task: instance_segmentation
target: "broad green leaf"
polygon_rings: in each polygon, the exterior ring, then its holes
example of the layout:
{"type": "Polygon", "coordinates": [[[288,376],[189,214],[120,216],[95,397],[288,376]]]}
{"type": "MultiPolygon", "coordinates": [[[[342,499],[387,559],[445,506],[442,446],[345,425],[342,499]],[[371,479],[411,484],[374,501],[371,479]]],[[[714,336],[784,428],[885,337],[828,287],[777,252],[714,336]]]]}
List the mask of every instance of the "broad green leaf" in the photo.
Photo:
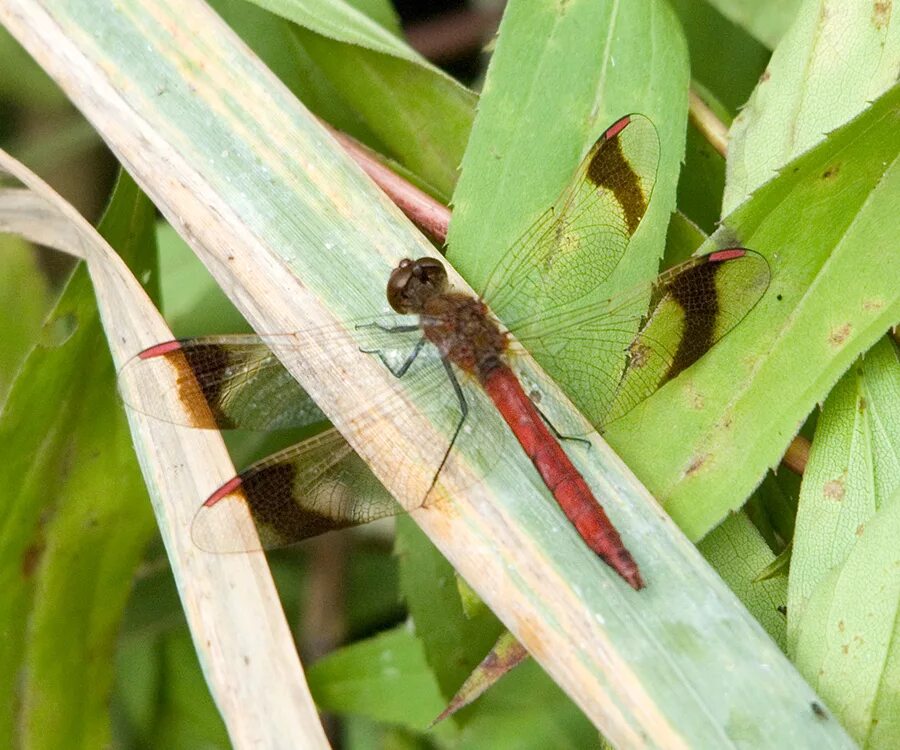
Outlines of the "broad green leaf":
{"type": "Polygon", "coordinates": [[[798,637],[807,601],[823,578],[832,570],[840,567],[854,548],[869,519],[895,494],[900,483],[900,366],[895,345],[886,337],[854,365],[839,382],[827,399],[818,423],[801,489],[790,572],[789,628],[792,641],[798,637]]]}
{"type": "Polygon", "coordinates": [[[803,0],[706,0],[733,22],[745,29],[756,39],[771,49],[775,46],[786,31],[797,14],[803,0]]]}
{"type": "MultiPolygon", "coordinates": [[[[4,28],[0,27],[0,58],[3,62],[0,72],[0,96],[7,101],[13,101],[19,104],[45,110],[56,110],[68,106],[64,97],[58,86],[53,81],[28,55],[17,42],[4,28]]],[[[0,136],[3,135],[3,125],[0,125],[0,136]]]]}
{"type": "MultiPolygon", "coordinates": [[[[624,3],[577,0],[563,5],[515,0],[507,6],[463,164],[462,175],[453,199],[454,209],[448,240],[450,259],[476,291],[484,288],[488,275],[505,252],[558,197],[588,149],[605,129],[625,114],[642,113],[654,123],[660,140],[660,160],[650,207],[617,268],[595,293],[598,300],[612,289],[631,286],[656,274],[675,194],[675,187],[684,145],[688,79],[686,52],[676,19],[666,5],[652,0],[624,3]]],[[[559,382],[576,402],[587,403],[586,383],[559,382]]],[[[540,363],[551,375],[558,374],[562,363],[545,359],[540,363]]],[[[578,267],[571,278],[574,284],[588,271],[578,267]]],[[[501,306],[494,311],[503,319],[514,312],[501,306]]]]}
{"type": "Polygon", "coordinates": [[[746,101],[764,70],[769,57],[769,50],[703,0],[669,0],[681,23],[690,53],[691,76],[697,88],[703,90],[705,100],[708,94],[723,104],[732,117],[746,101]]]}
{"type": "Polygon", "coordinates": [[[0,235],[0,308],[4,314],[3,333],[0,337],[0,405],[4,400],[7,392],[22,361],[34,343],[51,300],[46,280],[37,264],[36,251],[31,245],[15,237],[0,235]]]}
{"type": "Polygon", "coordinates": [[[782,649],[786,647],[785,618],[777,609],[785,604],[787,597],[787,580],[783,577],[760,581],[755,580],[762,569],[773,561],[774,555],[745,514],[736,514],[728,518],[701,541],[698,546],[703,555],[782,649]]]}
{"type": "Polygon", "coordinates": [[[900,70],[900,14],[891,12],[891,3],[847,2],[843,0],[805,0],[790,30],[780,42],[757,89],[732,126],[726,170],[727,177],[722,215],[731,212],[761,185],[769,181],[790,161],[822,141],[828,133],[856,116],[897,81],[900,70]]]}
{"type": "Polygon", "coordinates": [[[798,476],[783,467],[777,467],[776,472],[768,471],[760,485],[748,501],[744,509],[750,519],[762,535],[770,549],[779,553],[793,537],[794,521],[796,515],[800,481],[798,476]]]}
{"type": "MultiPolygon", "coordinates": [[[[859,531],[856,541],[845,560],[820,579],[801,614],[796,641],[796,664],[861,747],[887,750],[900,746],[900,543],[900,495],[899,491],[884,499],[880,509],[868,518],[859,531]]],[[[789,605],[789,618],[795,617],[789,605]]]]}
{"type": "Polygon", "coordinates": [[[900,317],[900,296],[895,277],[883,270],[898,262],[899,249],[894,239],[900,232],[900,141],[897,137],[900,86],[876,102],[863,116],[831,135],[826,142],[802,158],[725,220],[723,228],[710,239],[716,246],[742,244],[766,255],[773,275],[767,293],[741,324],[693,367],[608,428],[607,439],[666,508],[689,537],[698,539],[745,501],[768,467],[775,466],[806,416],[850,363],[900,317]]]}
{"type": "MultiPolygon", "coordinates": [[[[134,568],[153,529],[152,516],[115,389],[115,375],[103,337],[86,272],[83,267],[76,272],[45,327],[43,342],[32,351],[11,391],[0,421],[0,443],[5,449],[0,471],[11,494],[5,513],[0,558],[2,641],[0,652],[1,695],[0,736],[29,748],[96,747],[109,741],[107,704],[113,681],[112,655],[134,568]]],[[[152,214],[144,197],[130,184],[121,184],[103,224],[111,239],[131,258],[146,240],[152,214]]]]}
{"type": "Polygon", "coordinates": [[[116,657],[119,688],[117,738],[122,746],[190,750],[201,747],[205,750],[225,750],[232,747],[215,705],[210,696],[186,627],[182,626],[163,633],[147,634],[139,638],[128,638],[119,648],[116,657]]]}
{"type": "Polygon", "coordinates": [[[399,562],[401,591],[415,625],[415,631],[422,644],[426,658],[433,671],[445,699],[449,699],[460,687],[472,671],[489,651],[501,630],[501,626],[489,610],[484,609],[474,617],[469,617],[464,611],[453,568],[428,539],[408,518],[398,518],[396,552],[399,562]]]}
{"type": "Polygon", "coordinates": [[[319,86],[318,92],[307,85],[306,90],[314,98],[306,103],[316,111],[318,102],[325,106],[324,116],[337,108],[356,119],[379,140],[370,144],[415,173],[444,197],[451,195],[474,113],[476,95],[430,64],[389,31],[350,3],[337,0],[253,0],[256,4],[302,27],[292,30],[298,45],[299,65],[308,65],[307,72],[319,86]]]}
{"type": "Polygon", "coordinates": [[[250,332],[249,326],[227,298],[207,270],[181,237],[167,223],[161,222],[157,225],[157,240],[159,247],[159,255],[161,307],[176,336],[181,337],[201,335],[250,332]]]}
{"type": "Polygon", "coordinates": [[[685,161],[678,183],[678,208],[705,231],[710,233],[714,231],[720,217],[721,198],[725,180],[725,161],[704,136],[691,123],[687,130],[685,161]]]}
{"type": "Polygon", "coordinates": [[[664,268],[669,268],[687,259],[706,241],[708,235],[681,212],[676,211],[672,214],[666,238],[666,249],[662,264],[664,268]]]}
{"type": "MultiPolygon", "coordinates": [[[[358,642],[334,652],[311,666],[307,672],[310,688],[320,709],[332,713],[361,715],[423,731],[445,705],[434,677],[426,662],[421,643],[407,627],[400,627],[369,639],[358,642]]],[[[438,728],[439,734],[450,730],[438,728]]]]}

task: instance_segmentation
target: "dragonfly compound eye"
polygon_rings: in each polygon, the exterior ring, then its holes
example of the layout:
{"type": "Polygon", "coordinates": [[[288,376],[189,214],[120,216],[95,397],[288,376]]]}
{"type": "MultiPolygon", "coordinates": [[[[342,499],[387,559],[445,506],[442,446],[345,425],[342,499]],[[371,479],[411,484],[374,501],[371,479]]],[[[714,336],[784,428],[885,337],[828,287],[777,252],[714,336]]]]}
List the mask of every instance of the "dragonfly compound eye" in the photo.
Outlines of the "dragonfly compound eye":
{"type": "Polygon", "coordinates": [[[387,286],[387,295],[389,303],[394,310],[402,314],[417,313],[421,312],[427,300],[447,290],[447,275],[442,263],[435,259],[424,257],[415,261],[403,260],[392,273],[387,286]]]}

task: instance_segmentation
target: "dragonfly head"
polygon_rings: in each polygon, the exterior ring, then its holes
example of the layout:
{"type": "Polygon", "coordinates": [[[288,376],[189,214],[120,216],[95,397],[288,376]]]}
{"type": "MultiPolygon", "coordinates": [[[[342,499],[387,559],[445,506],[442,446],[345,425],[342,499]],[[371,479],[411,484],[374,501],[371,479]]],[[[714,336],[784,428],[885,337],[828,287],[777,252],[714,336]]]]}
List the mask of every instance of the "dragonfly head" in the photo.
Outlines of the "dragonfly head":
{"type": "Polygon", "coordinates": [[[387,296],[389,303],[394,310],[402,314],[416,314],[422,312],[427,301],[437,295],[444,293],[447,289],[448,283],[446,270],[441,262],[435,258],[424,257],[414,260],[404,258],[392,273],[387,284],[387,296]]]}

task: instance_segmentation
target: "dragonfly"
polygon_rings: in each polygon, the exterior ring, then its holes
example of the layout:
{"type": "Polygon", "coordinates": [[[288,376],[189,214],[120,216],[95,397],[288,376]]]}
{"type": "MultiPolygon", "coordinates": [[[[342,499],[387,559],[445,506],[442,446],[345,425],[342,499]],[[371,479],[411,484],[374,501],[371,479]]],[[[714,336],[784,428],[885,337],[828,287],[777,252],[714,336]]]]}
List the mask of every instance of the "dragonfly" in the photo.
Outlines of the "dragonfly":
{"type": "MultiPolygon", "coordinates": [[[[451,288],[443,262],[433,257],[401,260],[387,282],[387,302],[400,318],[387,323],[370,319],[336,329],[309,332],[328,347],[328,339],[375,356],[423,402],[433,404],[429,417],[448,438],[417,453],[397,456],[397,475],[420,473],[420,465],[432,466],[430,484],[414,493],[417,503],[409,507],[395,501],[336,429],[330,429],[255,463],[214,491],[197,512],[191,532],[199,548],[220,552],[283,546],[329,531],[363,523],[417,507],[440,495],[439,482],[454,449],[472,457],[484,477],[501,461],[510,433],[531,461],[538,476],[587,545],[636,591],[645,585],[636,562],[602,506],[563,448],[563,436],[522,385],[514,356],[519,346],[540,359],[561,361],[567,377],[594,384],[588,410],[602,425],[617,420],[699,359],[746,316],[768,287],[768,263],[756,252],[735,246],[693,257],[623,294],[604,299],[596,293],[617,267],[648,209],[656,177],[660,143],[653,123],[641,114],[630,114],[611,125],[593,145],[561,196],[501,257],[478,298],[451,288]],[[234,531],[227,520],[226,501],[246,507],[257,526],[259,541],[234,531]],[[491,314],[489,305],[514,312],[505,326],[491,314]]],[[[282,365],[274,351],[305,353],[290,334],[197,337],[165,342],[144,350],[124,366],[150,396],[134,407],[155,417],[200,428],[276,429],[325,422],[327,418],[282,365]],[[176,388],[160,392],[161,368],[174,368],[176,388]]],[[[382,412],[405,408],[403,400],[393,392],[370,396],[382,412]]]]}

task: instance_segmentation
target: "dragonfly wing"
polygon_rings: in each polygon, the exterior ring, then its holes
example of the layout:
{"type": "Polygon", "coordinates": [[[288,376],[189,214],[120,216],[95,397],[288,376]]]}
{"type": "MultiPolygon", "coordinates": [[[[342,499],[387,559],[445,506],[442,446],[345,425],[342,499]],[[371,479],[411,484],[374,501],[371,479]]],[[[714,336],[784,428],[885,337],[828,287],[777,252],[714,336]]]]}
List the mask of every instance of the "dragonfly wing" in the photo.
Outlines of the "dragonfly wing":
{"type": "Polygon", "coordinates": [[[508,320],[524,319],[547,310],[568,305],[586,296],[604,282],[617,266],[647,209],[655,181],[659,152],[659,139],[652,121],[641,115],[635,114],[623,118],[606,130],[584,159],[569,185],[551,209],[541,216],[505,254],[492,272],[482,297],[508,320]]]}
{"type": "Polygon", "coordinates": [[[656,280],[609,300],[574,311],[545,316],[544,320],[531,322],[523,332],[515,332],[522,344],[538,358],[551,358],[558,363],[562,378],[577,392],[580,407],[595,425],[605,425],[621,417],[700,358],[740,322],[764,294],[769,282],[769,265],[760,254],[741,248],[732,248],[689,259],[658,276],[656,280]],[[650,315],[635,314],[635,309],[646,309],[649,301],[650,315]]]}
{"type": "Polygon", "coordinates": [[[276,357],[263,338],[252,335],[202,337],[166,342],[143,351],[125,364],[119,376],[135,378],[140,385],[129,405],[144,413],[167,422],[205,429],[234,429],[271,430],[305,426],[326,421],[326,417],[276,357]],[[168,389],[163,386],[169,379],[174,374],[175,386],[168,389]]]}
{"type": "MultiPolygon", "coordinates": [[[[496,465],[503,452],[508,430],[470,377],[457,372],[468,410],[467,420],[461,425],[461,405],[437,350],[431,344],[418,348],[420,330],[385,331],[374,325],[348,332],[331,329],[329,335],[344,335],[344,344],[370,353],[396,372],[406,364],[401,386],[371,393],[365,404],[343,415],[371,451],[389,462],[392,483],[403,503],[395,502],[341,435],[332,429],[255,464],[215,491],[197,515],[192,533],[199,548],[215,551],[234,551],[258,548],[261,543],[233,511],[233,504],[241,505],[256,522],[263,547],[281,546],[329,531],[418,507],[427,500],[447,493],[439,471],[454,464],[449,440],[460,429],[454,448],[462,450],[475,468],[462,481],[478,481],[496,465]],[[396,450],[397,433],[418,436],[403,452],[396,450]]],[[[149,380],[141,410],[176,420],[186,402],[195,406],[188,422],[193,426],[217,426],[226,419],[241,426],[277,424],[278,410],[304,408],[289,403],[295,384],[265,345],[269,342],[290,349],[289,337],[218,337],[157,346],[144,361],[133,360],[134,371],[149,380]],[[176,368],[178,387],[160,395],[152,373],[143,375],[137,364],[176,368]],[[214,399],[219,416],[205,406],[212,387],[201,387],[204,377],[228,397],[214,399]],[[269,397],[253,397],[252,384],[260,381],[270,386],[269,397]]]]}
{"type": "MultiPolygon", "coordinates": [[[[120,371],[119,378],[133,378],[138,384],[127,402],[136,410],[163,421],[203,429],[244,429],[264,431],[304,427],[326,421],[326,417],[274,353],[273,348],[308,361],[314,355],[292,334],[206,336],[165,342],[149,348],[129,360],[120,371]],[[164,385],[175,380],[171,388],[164,385]]],[[[333,350],[336,359],[350,351],[377,350],[389,361],[405,357],[421,337],[419,329],[387,332],[374,325],[370,316],[360,321],[305,330],[302,335],[315,338],[326,353],[333,350]]]]}
{"type": "MultiPolygon", "coordinates": [[[[396,453],[391,467],[392,479],[408,499],[404,504],[394,498],[337,430],[332,428],[257,462],[216,490],[196,513],[192,526],[192,539],[201,550],[220,553],[283,547],[323,533],[361,524],[414,509],[430,501],[448,495],[439,477],[450,447],[449,439],[417,444],[411,452],[396,453]],[[245,521],[247,513],[257,528],[254,535],[245,521]]],[[[458,491],[469,481],[480,481],[502,460],[509,433],[484,396],[466,387],[468,417],[453,448],[462,451],[475,468],[452,486],[458,491]]],[[[441,394],[435,392],[439,385],[436,379],[417,379],[416,391],[427,392],[434,404],[428,417],[440,427],[439,435],[452,434],[459,422],[460,413],[454,390],[443,375],[441,394]]],[[[368,442],[374,444],[390,441],[383,432],[375,431],[368,442]]],[[[454,453],[450,453],[447,465],[452,465],[454,453]]]]}
{"type": "Polygon", "coordinates": [[[198,548],[212,552],[237,552],[285,546],[322,533],[364,523],[398,513],[403,510],[336,429],[327,430],[254,464],[217,490],[196,513],[192,526],[192,537],[198,548]],[[235,512],[234,503],[248,512],[256,526],[258,537],[249,531],[240,514],[235,512]]]}

